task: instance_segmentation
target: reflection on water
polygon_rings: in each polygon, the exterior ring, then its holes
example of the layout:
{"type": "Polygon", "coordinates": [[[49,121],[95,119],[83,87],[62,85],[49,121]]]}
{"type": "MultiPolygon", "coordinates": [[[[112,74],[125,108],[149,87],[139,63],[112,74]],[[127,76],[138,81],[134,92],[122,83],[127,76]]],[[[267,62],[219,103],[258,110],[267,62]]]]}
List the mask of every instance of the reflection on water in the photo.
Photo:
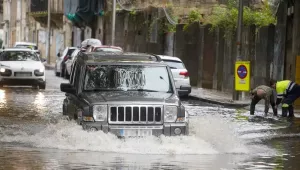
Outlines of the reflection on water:
{"type": "Polygon", "coordinates": [[[171,170],[194,169],[212,170],[225,168],[228,169],[232,169],[238,166],[233,162],[240,162],[248,160],[248,155],[150,155],[121,154],[115,153],[107,153],[83,151],[54,150],[50,149],[41,149],[7,146],[3,147],[0,151],[0,160],[4,169],[76,169],[119,169],[126,170],[155,169],[167,169],[171,170]],[[5,152],[6,156],[2,158],[2,156],[5,152]]]}
{"type": "Polygon", "coordinates": [[[39,110],[41,110],[45,108],[45,97],[43,93],[42,92],[38,92],[35,98],[34,105],[35,103],[35,108],[39,110]]]}
{"type": "Polygon", "coordinates": [[[5,90],[0,89],[0,107],[6,104],[6,95],[5,90]]]}

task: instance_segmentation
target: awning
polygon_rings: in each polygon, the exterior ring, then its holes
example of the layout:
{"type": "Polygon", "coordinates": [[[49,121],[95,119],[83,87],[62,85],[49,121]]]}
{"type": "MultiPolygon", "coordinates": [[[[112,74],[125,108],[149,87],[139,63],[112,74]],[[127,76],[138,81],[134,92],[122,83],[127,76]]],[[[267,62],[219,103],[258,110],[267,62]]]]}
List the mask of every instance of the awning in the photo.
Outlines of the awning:
{"type": "Polygon", "coordinates": [[[71,21],[72,21],[75,26],[81,27],[86,25],[90,23],[92,20],[94,16],[103,16],[104,14],[105,0],[64,0],[64,12],[67,18],[71,21]]]}

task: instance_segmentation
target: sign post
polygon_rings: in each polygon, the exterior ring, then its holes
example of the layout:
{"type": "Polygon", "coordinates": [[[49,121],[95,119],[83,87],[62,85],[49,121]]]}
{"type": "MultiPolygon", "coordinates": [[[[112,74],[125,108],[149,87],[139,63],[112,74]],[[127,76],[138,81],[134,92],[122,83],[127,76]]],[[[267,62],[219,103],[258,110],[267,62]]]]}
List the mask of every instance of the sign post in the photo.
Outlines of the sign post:
{"type": "Polygon", "coordinates": [[[238,91],[250,91],[250,61],[236,61],[235,66],[235,90],[238,91]]]}

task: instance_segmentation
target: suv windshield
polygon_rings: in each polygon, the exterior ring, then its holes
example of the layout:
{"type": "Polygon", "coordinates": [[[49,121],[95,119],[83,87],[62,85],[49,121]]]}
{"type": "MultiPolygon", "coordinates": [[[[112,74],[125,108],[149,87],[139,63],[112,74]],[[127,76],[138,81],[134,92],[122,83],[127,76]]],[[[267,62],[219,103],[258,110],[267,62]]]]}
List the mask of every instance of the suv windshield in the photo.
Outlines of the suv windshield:
{"type": "Polygon", "coordinates": [[[172,69],[185,69],[185,67],[183,63],[179,61],[169,60],[163,60],[163,62],[164,62],[172,69]]]}
{"type": "Polygon", "coordinates": [[[162,66],[156,66],[118,65],[88,65],[86,75],[85,77],[84,90],[88,91],[93,90],[106,91],[110,90],[133,91],[163,92],[173,93],[172,87],[170,83],[169,75],[166,67],[162,66]]]}
{"type": "Polygon", "coordinates": [[[39,57],[37,56],[35,52],[25,51],[3,51],[5,52],[1,53],[0,57],[0,61],[40,61],[39,57]]]}

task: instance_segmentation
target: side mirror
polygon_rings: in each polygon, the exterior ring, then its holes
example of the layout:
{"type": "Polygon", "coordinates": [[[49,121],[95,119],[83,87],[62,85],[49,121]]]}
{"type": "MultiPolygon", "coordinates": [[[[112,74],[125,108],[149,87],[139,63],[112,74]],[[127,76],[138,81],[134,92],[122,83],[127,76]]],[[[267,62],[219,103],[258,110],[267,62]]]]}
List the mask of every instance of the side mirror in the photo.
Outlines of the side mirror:
{"type": "Polygon", "coordinates": [[[188,91],[191,90],[191,86],[187,85],[181,85],[180,88],[180,90],[188,91]]]}
{"type": "Polygon", "coordinates": [[[60,57],[60,53],[59,54],[58,52],[57,57],[60,57]]]}
{"type": "Polygon", "coordinates": [[[72,84],[66,83],[61,83],[60,88],[62,92],[69,93],[75,93],[76,92],[75,88],[70,85],[72,84]]]}
{"type": "Polygon", "coordinates": [[[41,58],[41,60],[42,62],[46,62],[47,60],[45,58],[41,58]]]}

